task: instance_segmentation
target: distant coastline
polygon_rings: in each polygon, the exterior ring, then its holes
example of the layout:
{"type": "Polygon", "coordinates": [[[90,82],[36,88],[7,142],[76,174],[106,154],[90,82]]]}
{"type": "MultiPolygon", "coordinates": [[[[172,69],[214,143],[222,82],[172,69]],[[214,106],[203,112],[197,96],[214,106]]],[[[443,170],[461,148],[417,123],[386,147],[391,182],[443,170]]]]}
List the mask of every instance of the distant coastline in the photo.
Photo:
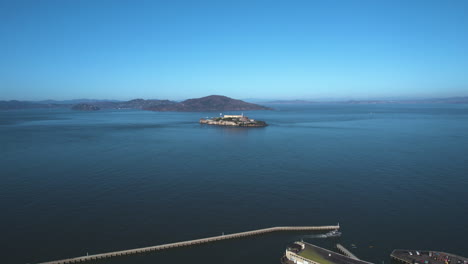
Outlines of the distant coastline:
{"type": "Polygon", "coordinates": [[[11,100],[13,101],[0,101],[0,110],[22,109],[45,108],[70,108],[76,110],[88,110],[111,109],[138,109],[151,111],[168,112],[200,112],[223,111],[241,111],[264,110],[272,110],[272,108],[235,99],[224,96],[215,95],[205,97],[185,100],[181,102],[177,102],[168,100],[164,100],[150,99],[152,100],[137,99],[126,101],[97,100],[95,101],[83,99],[84,102],[73,101],[73,100],[62,103],[59,101],[52,101],[52,100],[33,102],[11,100]]]}
{"type": "Polygon", "coordinates": [[[386,99],[378,100],[362,100],[324,101],[299,100],[281,100],[267,101],[263,103],[271,105],[280,104],[431,104],[429,103],[436,104],[468,104],[468,96],[465,97],[452,97],[442,98],[414,99],[384,100],[386,99]]]}
{"type": "MultiPolygon", "coordinates": [[[[169,100],[149,99],[135,99],[127,101],[82,99],[58,101],[53,100],[33,101],[20,101],[16,100],[0,101],[0,110],[28,109],[41,108],[72,108],[77,105],[84,104],[94,106],[100,109],[136,109],[165,112],[171,111],[176,112],[201,112],[224,111],[241,111],[264,110],[273,110],[272,108],[262,105],[243,101],[219,95],[212,95],[204,97],[186,100],[179,102],[169,100]]],[[[468,104],[468,96],[463,97],[451,97],[443,98],[421,99],[383,100],[355,100],[333,101],[290,100],[281,100],[265,101],[261,104],[272,105],[331,104],[468,104]]]]}
{"type": "Polygon", "coordinates": [[[82,111],[97,111],[101,109],[97,106],[89,104],[83,103],[82,103],[74,105],[71,109],[73,110],[82,111]]]}

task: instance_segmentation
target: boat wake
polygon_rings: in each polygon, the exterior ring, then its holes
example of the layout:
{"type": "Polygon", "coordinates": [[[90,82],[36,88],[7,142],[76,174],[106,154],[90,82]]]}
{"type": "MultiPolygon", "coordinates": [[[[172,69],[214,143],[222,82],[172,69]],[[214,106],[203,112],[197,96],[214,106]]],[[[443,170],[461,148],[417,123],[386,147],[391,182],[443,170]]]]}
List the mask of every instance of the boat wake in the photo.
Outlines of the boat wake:
{"type": "Polygon", "coordinates": [[[304,237],[302,238],[324,238],[337,237],[341,236],[341,232],[340,232],[336,230],[323,234],[309,235],[302,236],[304,237]]]}

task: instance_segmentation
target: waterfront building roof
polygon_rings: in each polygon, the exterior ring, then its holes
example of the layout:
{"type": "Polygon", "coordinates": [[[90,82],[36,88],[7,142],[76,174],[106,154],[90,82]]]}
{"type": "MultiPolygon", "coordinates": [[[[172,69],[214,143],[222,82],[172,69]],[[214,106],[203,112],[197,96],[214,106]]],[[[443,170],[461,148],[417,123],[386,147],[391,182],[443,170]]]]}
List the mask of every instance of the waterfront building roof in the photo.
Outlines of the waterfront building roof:
{"type": "Polygon", "coordinates": [[[287,251],[286,257],[293,263],[300,263],[323,264],[372,264],[372,263],[358,259],[354,259],[327,249],[322,248],[315,245],[304,242],[296,242],[296,244],[302,246],[300,248],[294,247],[290,247],[287,251]]]}

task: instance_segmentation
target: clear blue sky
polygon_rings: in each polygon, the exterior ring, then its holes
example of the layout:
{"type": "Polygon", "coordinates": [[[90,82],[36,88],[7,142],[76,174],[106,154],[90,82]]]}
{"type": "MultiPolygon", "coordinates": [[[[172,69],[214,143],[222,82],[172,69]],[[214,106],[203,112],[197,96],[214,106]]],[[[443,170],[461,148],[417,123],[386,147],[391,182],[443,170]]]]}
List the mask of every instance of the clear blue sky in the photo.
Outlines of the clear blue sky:
{"type": "Polygon", "coordinates": [[[23,100],[87,98],[127,99],[136,98],[181,99],[217,94],[240,98],[335,98],[428,97],[468,95],[468,1],[441,0],[367,1],[252,1],[179,1],[175,0],[159,1],[90,1],[0,0],[0,100],[18,99],[23,100]]]}

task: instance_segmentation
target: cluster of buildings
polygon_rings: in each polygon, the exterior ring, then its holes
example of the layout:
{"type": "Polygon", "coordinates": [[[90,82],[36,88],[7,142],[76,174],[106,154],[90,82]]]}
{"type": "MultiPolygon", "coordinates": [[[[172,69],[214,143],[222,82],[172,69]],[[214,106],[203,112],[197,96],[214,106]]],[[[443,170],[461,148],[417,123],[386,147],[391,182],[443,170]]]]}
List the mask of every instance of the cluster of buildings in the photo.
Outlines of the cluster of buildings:
{"type": "Polygon", "coordinates": [[[256,127],[260,127],[267,126],[267,124],[263,121],[259,121],[252,119],[251,119],[243,114],[239,115],[224,115],[220,114],[220,117],[212,118],[205,118],[207,119],[202,118],[199,122],[202,124],[214,125],[231,126],[256,127]]]}
{"type": "MultiPolygon", "coordinates": [[[[358,258],[338,243],[337,248],[342,254],[313,245],[306,242],[301,241],[299,242],[295,242],[287,247],[285,253],[281,259],[281,264],[372,264],[372,263],[358,259],[358,258]]],[[[390,255],[394,263],[409,264],[468,264],[468,258],[463,257],[448,253],[425,250],[406,250],[396,249],[390,255]]]]}
{"type": "Polygon", "coordinates": [[[305,242],[301,241],[299,242],[295,242],[286,248],[285,254],[281,260],[282,264],[372,264],[372,263],[358,259],[354,255],[350,254],[349,256],[325,249],[312,244],[305,242]]]}

